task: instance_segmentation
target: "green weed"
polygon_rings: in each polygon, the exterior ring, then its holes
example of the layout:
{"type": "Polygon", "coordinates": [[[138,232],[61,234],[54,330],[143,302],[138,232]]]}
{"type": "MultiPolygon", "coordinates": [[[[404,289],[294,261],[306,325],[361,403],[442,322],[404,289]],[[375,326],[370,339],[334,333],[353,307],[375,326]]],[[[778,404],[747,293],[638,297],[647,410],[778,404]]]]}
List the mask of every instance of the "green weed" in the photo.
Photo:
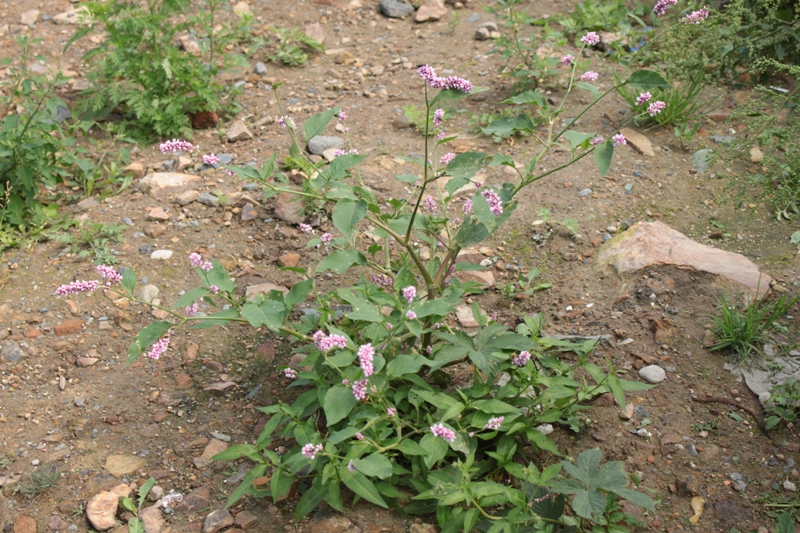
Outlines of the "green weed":
{"type": "Polygon", "coordinates": [[[319,51],[323,50],[322,44],[298,29],[289,29],[273,28],[272,30],[277,37],[277,41],[276,49],[270,57],[271,60],[280,62],[290,66],[301,66],[306,63],[308,56],[307,51],[319,51]]]}
{"type": "MultiPolygon", "coordinates": [[[[642,113],[641,118],[636,120],[645,123],[649,122],[659,126],[684,124],[701,116],[707,104],[702,101],[700,96],[706,85],[704,73],[700,72],[688,81],[679,83],[668,80],[668,85],[664,88],[656,88],[650,91],[652,97],[650,101],[642,104],[637,104],[637,99],[641,92],[621,83],[621,79],[615,77],[615,86],[618,93],[635,112],[642,113]],[[666,106],[661,112],[652,116],[642,112],[654,101],[662,101],[666,106]]],[[[692,137],[696,128],[691,133],[692,137]]]]}
{"type": "Polygon", "coordinates": [[[56,485],[60,479],[61,475],[57,463],[52,463],[30,471],[21,483],[15,487],[15,492],[24,494],[32,498],[37,496],[47,491],[56,485]]]}
{"type": "Polygon", "coordinates": [[[122,235],[126,228],[126,225],[106,224],[87,221],[80,225],[76,232],[57,232],[52,237],[56,242],[69,246],[72,253],[76,254],[80,258],[92,257],[95,263],[108,265],[120,263],[108,247],[113,243],[123,242],[122,235]]]}
{"type": "Polygon", "coordinates": [[[788,424],[796,422],[800,411],[800,382],[789,378],[785,383],[773,387],[770,391],[769,405],[766,410],[771,414],[765,420],[765,425],[766,429],[772,429],[780,423],[784,422],[788,424]]]}

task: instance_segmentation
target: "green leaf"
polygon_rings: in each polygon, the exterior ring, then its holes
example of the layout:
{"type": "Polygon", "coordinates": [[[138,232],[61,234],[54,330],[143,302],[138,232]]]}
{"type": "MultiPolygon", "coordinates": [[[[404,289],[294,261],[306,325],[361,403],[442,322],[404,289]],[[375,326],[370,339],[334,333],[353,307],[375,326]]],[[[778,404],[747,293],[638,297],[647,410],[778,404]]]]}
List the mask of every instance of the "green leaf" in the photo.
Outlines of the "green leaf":
{"type": "Polygon", "coordinates": [[[302,129],[306,141],[322,133],[336,114],[341,110],[341,105],[334,108],[320,113],[311,117],[304,122],[302,129]]]}
{"type": "Polygon", "coordinates": [[[620,379],[620,383],[624,391],[635,391],[648,390],[657,386],[655,385],[642,382],[634,381],[630,380],[620,379]]]}
{"type": "Polygon", "coordinates": [[[554,454],[558,456],[562,455],[551,439],[550,439],[540,431],[535,429],[531,429],[526,432],[526,435],[529,441],[540,449],[554,454]]]}
{"type": "Polygon", "coordinates": [[[317,266],[318,272],[323,272],[327,270],[331,270],[339,274],[346,272],[351,266],[358,265],[365,265],[367,261],[365,256],[359,252],[354,250],[335,250],[324,258],[317,266]]]}
{"type": "Polygon", "coordinates": [[[649,91],[653,89],[665,89],[669,88],[669,85],[665,79],[659,74],[653,71],[645,70],[638,70],[632,74],[625,83],[628,86],[634,89],[645,91],[649,91]]]}
{"type": "Polygon", "coordinates": [[[592,95],[594,101],[598,100],[600,97],[598,89],[593,85],[587,82],[579,82],[575,83],[576,87],[589,91],[592,95]]]}
{"type": "Polygon", "coordinates": [[[477,93],[485,91],[485,88],[474,88],[470,93],[466,93],[457,89],[443,89],[430,101],[430,108],[434,109],[437,103],[444,101],[456,101],[477,93]]]}
{"type": "Polygon", "coordinates": [[[480,514],[478,509],[473,507],[468,510],[465,514],[463,527],[463,531],[466,533],[471,532],[475,527],[477,523],[480,518],[480,514]]]}
{"type": "MultiPolygon", "coordinates": [[[[477,152],[466,152],[457,155],[448,164],[446,168],[447,174],[454,178],[460,178],[468,180],[472,178],[476,173],[488,164],[488,158],[485,153],[477,152]]],[[[456,189],[451,190],[446,186],[447,191],[452,194],[456,189]]]]}
{"type": "Polygon", "coordinates": [[[426,450],[427,454],[424,458],[425,465],[429,468],[431,468],[439,461],[444,458],[449,447],[447,442],[443,438],[435,437],[432,433],[428,433],[420,440],[420,446],[426,450]]]}
{"type": "Polygon", "coordinates": [[[624,391],[621,383],[618,377],[612,374],[608,376],[607,381],[610,390],[620,408],[624,409],[626,405],[624,395],[624,391]]]}
{"type": "Polygon", "coordinates": [[[531,90],[529,90],[512,97],[502,102],[506,104],[533,105],[544,108],[547,107],[547,102],[542,94],[531,90]]]}
{"type": "Polygon", "coordinates": [[[137,517],[132,517],[128,523],[128,533],[145,533],[144,527],[142,521],[137,517]]]}
{"type": "MultiPolygon", "coordinates": [[[[596,473],[601,461],[602,453],[599,449],[595,448],[583,451],[579,456],[577,460],[577,466],[587,476],[583,481],[588,483],[593,475],[596,473]]],[[[567,463],[562,461],[562,465],[566,466],[567,463]]]]}
{"type": "Polygon", "coordinates": [[[613,144],[610,140],[606,140],[595,147],[593,152],[596,165],[600,174],[601,178],[605,177],[610,167],[613,156],[614,149],[613,144]]]}
{"type": "Polygon", "coordinates": [[[284,296],[284,302],[286,310],[290,310],[299,303],[303,302],[313,289],[314,283],[314,278],[309,278],[293,285],[290,291],[284,296]]]}
{"type": "Polygon", "coordinates": [[[138,507],[141,508],[147,496],[152,489],[156,482],[155,478],[149,477],[143,485],[139,489],[137,492],[138,498],[138,507]]]}
{"type": "Polygon", "coordinates": [[[126,268],[123,272],[121,280],[121,284],[126,290],[130,296],[134,296],[134,291],[137,280],[134,271],[130,267],[126,267],[126,268]]]}
{"type": "Polygon", "coordinates": [[[487,135],[505,138],[518,133],[531,133],[535,130],[536,126],[530,116],[526,114],[521,114],[513,118],[500,118],[495,120],[487,126],[480,128],[482,132],[487,135]]]}
{"type": "Polygon", "coordinates": [[[563,135],[569,143],[572,150],[574,150],[579,147],[589,140],[594,137],[594,134],[589,134],[583,133],[573,130],[569,130],[563,135]]]}
{"type": "Polygon", "coordinates": [[[133,513],[139,512],[134,502],[131,498],[127,497],[121,497],[120,502],[123,508],[133,513]]]}
{"type": "Polygon", "coordinates": [[[489,237],[490,233],[487,227],[475,218],[471,217],[462,224],[457,233],[455,239],[458,245],[462,247],[472,244],[480,243],[489,237]]]}
{"type": "Polygon", "coordinates": [[[800,231],[795,231],[790,237],[790,241],[792,244],[796,244],[800,243],[800,231]]]}
{"type": "Polygon", "coordinates": [[[426,449],[421,446],[415,441],[414,441],[409,438],[405,438],[400,444],[397,449],[407,455],[412,455],[423,456],[429,453],[426,449]]]}
{"type": "Polygon", "coordinates": [[[775,533],[795,533],[796,531],[794,521],[790,512],[786,511],[779,516],[775,533]]]}
{"type": "Polygon", "coordinates": [[[129,347],[127,364],[129,365],[134,361],[142,354],[144,350],[148,348],[164,335],[172,326],[171,322],[163,321],[158,321],[148,325],[138,333],[129,347]]]}
{"type": "Polygon", "coordinates": [[[203,320],[195,322],[191,329],[206,329],[211,327],[223,325],[227,323],[232,319],[240,317],[238,309],[232,308],[231,309],[223,310],[210,314],[203,320]]]}
{"type": "Polygon", "coordinates": [[[392,476],[392,464],[387,457],[379,453],[375,453],[362,459],[353,460],[354,466],[361,472],[370,477],[377,477],[381,479],[386,479],[392,476]]]}
{"type": "MultiPolygon", "coordinates": [[[[253,302],[249,302],[242,306],[241,313],[242,317],[246,319],[252,327],[257,328],[263,325],[268,326],[271,330],[276,331],[281,327],[283,320],[282,313],[275,314],[273,311],[267,314],[263,308],[253,302]]],[[[271,301],[268,300],[263,302],[265,305],[271,301]]],[[[277,304],[279,302],[273,302],[277,304]]]]}
{"type": "Polygon", "coordinates": [[[241,457],[247,457],[256,462],[263,462],[263,458],[261,458],[257,446],[250,444],[240,444],[238,445],[234,445],[213,456],[210,460],[217,461],[225,461],[238,459],[241,457]]]}
{"type": "MultiPolygon", "coordinates": [[[[232,492],[228,499],[227,505],[228,507],[232,505],[237,501],[246,493],[253,488],[252,485],[254,480],[262,476],[266,471],[267,465],[262,463],[263,464],[258,464],[249,470],[238,487],[232,492]]],[[[288,485],[285,485],[285,489],[287,494],[291,486],[292,478],[288,476],[288,485]]],[[[280,479],[280,476],[277,471],[273,476],[280,479]]]]}
{"type": "Polygon", "coordinates": [[[311,486],[300,499],[297,504],[297,507],[295,513],[296,520],[300,520],[311,513],[318,504],[324,499],[328,492],[328,487],[320,482],[320,478],[316,477],[311,486]]]}
{"type": "Polygon", "coordinates": [[[347,313],[347,317],[356,320],[362,320],[370,322],[375,322],[379,323],[384,321],[384,317],[377,306],[366,300],[357,296],[349,289],[341,289],[336,293],[353,307],[353,311],[347,313]]]}
{"type": "Polygon", "coordinates": [[[640,492],[624,488],[618,488],[613,490],[614,493],[636,505],[651,511],[655,511],[654,502],[650,497],[640,492]]]}
{"type": "Polygon", "coordinates": [[[354,201],[348,199],[338,200],[334,208],[332,216],[332,220],[335,226],[348,240],[352,240],[355,226],[362,219],[366,216],[368,204],[363,200],[354,201]]]}
{"type": "Polygon", "coordinates": [[[415,374],[428,362],[424,357],[420,355],[400,354],[387,364],[386,369],[390,376],[399,377],[411,373],[415,374]]]}
{"type": "Polygon", "coordinates": [[[488,414],[520,413],[519,409],[511,405],[496,399],[492,399],[488,400],[477,400],[470,405],[481,411],[488,414]]]}
{"type": "Polygon", "coordinates": [[[197,300],[202,298],[211,292],[208,289],[200,287],[191,290],[187,292],[173,305],[173,309],[176,308],[188,306],[197,300]]]}
{"type": "Polygon", "coordinates": [[[388,507],[372,482],[367,479],[364,475],[359,472],[350,472],[345,465],[341,465],[338,470],[340,478],[345,485],[357,495],[368,501],[384,508],[388,507]]]}
{"type": "Polygon", "coordinates": [[[350,412],[355,405],[357,401],[351,389],[342,385],[335,385],[326,392],[324,400],[324,409],[327,421],[329,427],[344,419],[350,412]]]}
{"type": "Polygon", "coordinates": [[[580,490],[576,493],[572,503],[573,510],[580,516],[588,519],[592,518],[592,514],[601,514],[605,510],[606,502],[606,498],[602,493],[595,491],[580,490]]]}

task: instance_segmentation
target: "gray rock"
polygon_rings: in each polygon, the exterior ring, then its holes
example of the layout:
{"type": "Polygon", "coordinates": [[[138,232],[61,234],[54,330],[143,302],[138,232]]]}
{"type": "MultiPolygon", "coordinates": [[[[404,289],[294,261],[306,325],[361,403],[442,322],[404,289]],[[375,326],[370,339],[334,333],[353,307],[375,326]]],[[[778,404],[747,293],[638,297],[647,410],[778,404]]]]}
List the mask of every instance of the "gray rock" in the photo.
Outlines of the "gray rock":
{"type": "Polygon", "coordinates": [[[311,154],[322,155],[326,150],[333,149],[341,149],[345,143],[341,138],[333,136],[323,136],[319,135],[311,138],[308,142],[308,150],[311,154]]]}
{"type": "Polygon", "coordinates": [[[181,206],[185,206],[190,204],[198,199],[200,195],[199,191],[193,190],[189,190],[181,193],[175,196],[174,201],[177,205],[181,206]]]}
{"type": "Polygon", "coordinates": [[[25,12],[20,15],[20,24],[28,26],[33,27],[38,20],[40,13],[37,9],[33,9],[25,12]]]}
{"type": "Polygon", "coordinates": [[[467,22],[472,23],[478,22],[480,19],[480,15],[477,13],[473,13],[468,17],[467,22]]]}
{"type": "Polygon", "coordinates": [[[577,193],[578,197],[584,197],[589,195],[593,193],[592,189],[588,188],[584,188],[577,193]]]}
{"type": "Polygon", "coordinates": [[[89,10],[86,6],[80,6],[80,7],[63,12],[56,15],[52,18],[52,23],[59,25],[77,25],[91,18],[89,10]]]}
{"type": "Polygon", "coordinates": [[[121,219],[124,224],[129,226],[132,225],[133,225],[133,220],[129,217],[124,217],[121,219]]]}
{"type": "Polygon", "coordinates": [[[212,207],[218,207],[220,202],[218,197],[210,193],[201,193],[197,198],[197,201],[202,204],[212,207]]]}
{"type": "Polygon", "coordinates": [[[242,121],[235,121],[228,129],[226,135],[228,142],[233,142],[243,140],[248,140],[253,138],[253,135],[242,121]]]}
{"type": "Polygon", "coordinates": [[[2,359],[8,362],[14,363],[18,361],[25,356],[24,352],[16,342],[9,340],[5,340],[0,350],[0,354],[2,357],[2,359]]]}
{"type": "Polygon", "coordinates": [[[730,144],[734,141],[734,137],[732,136],[724,136],[712,135],[709,139],[718,144],[730,144]]]}
{"type": "Polygon", "coordinates": [[[139,247],[139,253],[143,255],[148,255],[152,253],[155,249],[156,248],[152,245],[147,244],[149,245],[143,245],[139,247]]]}
{"type": "Polygon", "coordinates": [[[221,164],[227,165],[228,164],[232,163],[235,158],[235,156],[230,154],[220,154],[217,156],[219,159],[221,164]]]}
{"type": "Polygon", "coordinates": [[[148,303],[152,303],[154,299],[158,297],[160,292],[157,286],[150,284],[145,284],[137,288],[136,295],[139,299],[144,301],[148,303]]]}
{"type": "Polygon", "coordinates": [[[75,398],[73,401],[74,405],[78,407],[83,407],[85,404],[85,400],[82,398],[75,398]]]}
{"type": "Polygon", "coordinates": [[[701,149],[692,154],[692,165],[700,174],[704,174],[710,167],[713,161],[713,157],[714,151],[709,149],[701,149]]]}
{"type": "Polygon", "coordinates": [[[500,36],[497,24],[492,21],[481,23],[477,28],[473,39],[480,41],[483,41],[496,38],[500,36]]]}
{"type": "Polygon", "coordinates": [[[266,65],[262,62],[257,62],[254,67],[253,72],[260,75],[264,75],[268,72],[266,65]]]}
{"type": "Polygon", "coordinates": [[[640,377],[649,383],[660,383],[664,381],[666,377],[665,371],[660,367],[656,365],[649,365],[640,369],[639,374],[640,377]]]}
{"type": "Polygon", "coordinates": [[[379,7],[380,13],[391,18],[404,18],[414,13],[414,8],[412,5],[396,0],[380,0],[379,7]]]}
{"type": "Polygon", "coordinates": [[[219,509],[210,513],[206,518],[203,524],[203,533],[216,533],[220,530],[234,524],[234,519],[230,514],[227,509],[219,509]]]}

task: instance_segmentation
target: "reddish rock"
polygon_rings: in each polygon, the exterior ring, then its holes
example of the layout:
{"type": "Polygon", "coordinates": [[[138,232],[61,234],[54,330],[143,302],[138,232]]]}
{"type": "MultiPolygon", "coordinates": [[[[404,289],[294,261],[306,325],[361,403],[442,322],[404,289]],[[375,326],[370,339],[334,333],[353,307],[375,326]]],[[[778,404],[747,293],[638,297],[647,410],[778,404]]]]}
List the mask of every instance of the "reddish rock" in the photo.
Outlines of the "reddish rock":
{"type": "Polygon", "coordinates": [[[612,239],[602,246],[598,252],[595,261],[595,266],[600,270],[617,274],[621,278],[634,275],[643,269],[669,265],[684,269],[699,271],[715,275],[725,285],[735,285],[760,299],[768,292],[771,277],[759,271],[757,266],[742,255],[718,249],[698,243],[692,240],[661,222],[640,222],[612,239]]]}
{"type": "Polygon", "coordinates": [[[217,439],[212,439],[210,441],[204,450],[203,454],[199,457],[194,458],[194,463],[197,468],[200,469],[204,468],[211,464],[211,458],[215,455],[227,449],[228,445],[224,442],[217,439]]]}
{"type": "Polygon", "coordinates": [[[153,220],[162,221],[169,220],[170,216],[164,209],[160,207],[156,207],[149,211],[147,217],[153,220]]]}
{"type": "Polygon", "coordinates": [[[291,224],[298,224],[304,221],[303,213],[304,211],[304,204],[301,198],[297,195],[283,192],[277,195],[275,202],[274,214],[278,219],[291,224]]]}
{"type": "Polygon", "coordinates": [[[37,533],[37,527],[36,522],[33,518],[26,516],[20,516],[14,524],[13,533],[37,533]]]}
{"type": "Polygon", "coordinates": [[[283,267],[296,267],[298,264],[300,259],[300,255],[296,253],[288,253],[283,255],[278,258],[278,264],[283,267]]]}
{"type": "Polygon", "coordinates": [[[154,422],[159,423],[169,417],[169,412],[165,411],[157,411],[153,416],[153,418],[154,422]]]}
{"type": "Polygon", "coordinates": [[[256,355],[260,358],[265,362],[270,363],[274,360],[275,354],[275,348],[274,341],[268,340],[259,346],[256,350],[256,355]]]}
{"type": "Polygon", "coordinates": [[[91,366],[95,364],[99,361],[99,358],[91,357],[77,357],[76,360],[76,365],[83,368],[91,366]]]}
{"type": "Polygon", "coordinates": [[[61,336],[81,332],[84,322],[80,319],[69,319],[55,326],[55,331],[56,335],[61,336]]]}
{"type": "Polygon", "coordinates": [[[166,226],[159,224],[151,224],[144,229],[144,233],[148,236],[152,238],[157,238],[163,234],[167,230],[166,226]]]}
{"type": "Polygon", "coordinates": [[[255,526],[258,521],[258,517],[252,513],[247,511],[243,511],[236,515],[234,522],[235,526],[245,530],[247,530],[255,526]]]}
{"type": "Polygon", "coordinates": [[[202,510],[208,508],[210,499],[210,487],[207,485],[203,485],[186,495],[181,503],[176,506],[176,511],[181,512],[197,512],[202,510]]]}
{"type": "Polygon", "coordinates": [[[146,438],[154,438],[158,436],[159,432],[159,427],[157,423],[153,423],[146,426],[139,431],[139,435],[146,438]]]}
{"type": "Polygon", "coordinates": [[[192,342],[187,342],[185,352],[184,363],[189,363],[194,361],[197,357],[199,349],[199,344],[192,342]]]}
{"type": "Polygon", "coordinates": [[[191,376],[185,373],[181,373],[176,376],[177,387],[182,388],[191,386],[193,382],[191,376]]]}
{"type": "Polygon", "coordinates": [[[414,19],[416,22],[437,21],[447,14],[447,9],[441,0],[426,0],[424,4],[417,10],[414,19]]]}
{"type": "Polygon", "coordinates": [[[49,530],[56,531],[65,531],[69,525],[68,523],[56,515],[52,515],[48,521],[47,526],[49,530]]]}

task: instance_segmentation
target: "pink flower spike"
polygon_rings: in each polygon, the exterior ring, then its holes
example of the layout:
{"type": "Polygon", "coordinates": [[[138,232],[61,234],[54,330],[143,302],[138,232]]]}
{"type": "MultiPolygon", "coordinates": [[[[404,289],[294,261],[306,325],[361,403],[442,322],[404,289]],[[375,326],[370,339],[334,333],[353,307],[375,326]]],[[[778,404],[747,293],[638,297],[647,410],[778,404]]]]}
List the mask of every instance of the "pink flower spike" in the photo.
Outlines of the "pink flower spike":
{"type": "Polygon", "coordinates": [[[96,268],[103,278],[107,280],[107,285],[120,283],[122,277],[113,267],[105,265],[98,265],[96,268]]]}
{"type": "Polygon", "coordinates": [[[660,113],[666,108],[665,102],[661,101],[655,101],[649,106],[647,110],[648,114],[652,117],[660,113]]]}
{"type": "Polygon", "coordinates": [[[307,224],[301,223],[299,225],[299,229],[300,229],[302,233],[308,233],[312,231],[312,226],[311,226],[307,224]]]}
{"type": "Polygon", "coordinates": [[[527,351],[523,351],[516,355],[512,356],[511,363],[519,367],[523,367],[531,358],[531,354],[527,351]]]}
{"type": "Polygon", "coordinates": [[[369,377],[374,373],[373,360],[375,354],[375,350],[370,343],[368,343],[359,347],[357,354],[359,358],[360,366],[361,367],[365,377],[369,377]]]}
{"type": "Polygon", "coordinates": [[[363,379],[355,382],[352,387],[353,393],[355,397],[358,401],[365,401],[367,398],[367,391],[368,379],[363,379]]]}
{"type": "Polygon", "coordinates": [[[196,301],[191,304],[191,305],[186,307],[185,309],[186,315],[190,317],[195,315],[197,312],[199,305],[197,301],[196,301]]]}
{"type": "Polygon", "coordinates": [[[290,128],[294,129],[295,128],[295,124],[293,120],[288,116],[281,116],[277,121],[277,122],[281,127],[286,128],[290,128]]]}
{"type": "Polygon", "coordinates": [[[416,287],[412,286],[409,286],[402,289],[402,294],[404,299],[409,303],[413,301],[417,294],[416,287]]]}
{"type": "Polygon", "coordinates": [[[560,63],[565,66],[569,66],[573,64],[575,57],[570,54],[567,54],[560,59],[560,63]]]}
{"type": "Polygon", "coordinates": [[[600,136],[594,138],[590,141],[590,145],[597,145],[603,142],[604,140],[604,138],[600,136]]]}
{"type": "Polygon", "coordinates": [[[406,314],[407,319],[411,320],[415,320],[417,317],[416,313],[413,311],[409,310],[406,314]]]}
{"type": "Polygon", "coordinates": [[[358,440],[363,440],[364,437],[363,436],[360,432],[358,432],[355,434],[355,438],[358,440]]]}
{"type": "Polygon", "coordinates": [[[285,368],[283,371],[285,377],[293,380],[298,378],[297,377],[297,372],[295,369],[291,368],[285,368]]]}
{"type": "Polygon", "coordinates": [[[333,241],[333,237],[331,233],[325,233],[320,237],[320,241],[324,244],[328,244],[333,241]]]}
{"type": "Polygon", "coordinates": [[[440,108],[434,111],[433,119],[433,123],[436,128],[437,128],[441,127],[444,115],[444,110],[440,108]]]}
{"type": "Polygon", "coordinates": [[[202,258],[198,253],[194,252],[190,254],[189,259],[191,266],[199,268],[202,264],[202,258]]]}
{"type": "Polygon", "coordinates": [[[213,294],[217,294],[221,291],[220,290],[216,285],[211,285],[209,288],[209,289],[213,294]]]}
{"type": "Polygon", "coordinates": [[[440,158],[440,164],[444,166],[448,165],[456,156],[456,154],[451,152],[449,152],[445,154],[440,158]]]}
{"type": "Polygon", "coordinates": [[[169,346],[172,333],[172,330],[168,330],[166,334],[154,344],[149,352],[147,353],[147,357],[152,359],[157,360],[166,352],[169,346]]]}
{"type": "Polygon", "coordinates": [[[337,116],[338,120],[343,121],[344,121],[348,118],[346,113],[342,110],[340,110],[337,114],[337,116]]]}
{"type": "Polygon", "coordinates": [[[317,454],[323,452],[323,446],[320,444],[315,445],[310,443],[303,446],[301,450],[302,455],[307,457],[312,460],[314,460],[317,454]]]}
{"type": "Polygon", "coordinates": [[[690,24],[700,24],[707,19],[709,15],[709,12],[706,5],[704,8],[693,12],[682,19],[682,22],[690,24]]]}
{"type": "Polygon", "coordinates": [[[429,427],[433,435],[441,438],[447,442],[451,443],[454,442],[456,436],[454,431],[445,427],[442,423],[438,423],[429,427]]]}
{"type": "Polygon", "coordinates": [[[437,205],[435,200],[431,195],[427,196],[425,201],[427,210],[431,213],[435,213],[437,209],[437,205]]]}
{"type": "Polygon", "coordinates": [[[352,460],[350,460],[347,466],[347,469],[352,472],[356,470],[356,468],[352,460]]]}
{"type": "Polygon", "coordinates": [[[498,195],[491,189],[487,189],[481,192],[481,194],[487,201],[489,205],[491,211],[494,215],[498,216],[503,213],[502,201],[498,195]]]}
{"type": "Polygon", "coordinates": [[[100,281],[94,280],[88,281],[75,281],[57,288],[55,292],[56,295],[66,295],[75,294],[83,292],[91,292],[97,289],[100,281]]]}
{"type": "Polygon", "coordinates": [[[163,155],[170,152],[190,152],[196,149],[197,147],[191,143],[183,140],[173,139],[174,140],[167,141],[159,145],[159,149],[163,155]]]}
{"type": "Polygon", "coordinates": [[[612,139],[614,146],[619,146],[627,144],[627,140],[623,134],[620,133],[613,136],[612,139]]]}
{"type": "Polygon", "coordinates": [[[504,416],[499,416],[501,417],[490,418],[485,425],[483,429],[498,430],[504,421],[504,416]]]}
{"type": "Polygon", "coordinates": [[[396,410],[397,409],[389,407],[391,408],[387,408],[387,414],[390,416],[395,416],[396,414],[396,410]]]}
{"type": "Polygon", "coordinates": [[[468,213],[472,211],[473,207],[473,200],[471,199],[466,199],[462,206],[462,209],[464,213],[468,213]]]}
{"type": "Polygon", "coordinates": [[[221,160],[213,153],[209,155],[203,155],[202,158],[204,164],[208,166],[214,166],[219,164],[221,160]]]}
{"type": "Polygon", "coordinates": [[[667,7],[671,6],[676,5],[678,0],[658,0],[657,4],[654,6],[653,11],[657,16],[663,16],[666,12],[667,7]]]}
{"type": "Polygon", "coordinates": [[[592,31],[587,33],[581,38],[581,42],[587,45],[592,46],[596,45],[601,41],[599,36],[596,32],[592,31]]]}
{"type": "Polygon", "coordinates": [[[642,93],[637,97],[636,102],[637,106],[647,102],[651,100],[652,96],[650,92],[644,92],[646,93],[642,93]]]}
{"type": "Polygon", "coordinates": [[[600,75],[596,72],[592,71],[588,71],[586,72],[580,76],[580,80],[583,81],[596,81],[600,75]]]}

